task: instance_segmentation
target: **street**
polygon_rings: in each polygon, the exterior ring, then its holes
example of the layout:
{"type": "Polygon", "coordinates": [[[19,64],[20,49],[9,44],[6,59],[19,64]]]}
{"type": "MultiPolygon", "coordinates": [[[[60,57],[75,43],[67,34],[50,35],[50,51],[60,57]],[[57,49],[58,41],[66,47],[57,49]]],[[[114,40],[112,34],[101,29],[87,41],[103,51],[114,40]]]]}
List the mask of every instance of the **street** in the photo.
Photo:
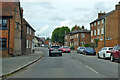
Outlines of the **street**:
{"type": "Polygon", "coordinates": [[[23,70],[16,73],[8,77],[11,78],[118,78],[118,63],[112,62],[108,60],[99,59],[98,60],[96,56],[94,56],[78,54],[77,53],[73,51],[70,53],[63,53],[63,56],[61,57],[57,56],[53,57],[49,57],[48,54],[48,49],[43,47],[39,47],[35,49],[38,50],[39,50],[43,52],[44,53],[44,57],[39,60],[39,61],[32,65],[28,67],[23,70]]]}

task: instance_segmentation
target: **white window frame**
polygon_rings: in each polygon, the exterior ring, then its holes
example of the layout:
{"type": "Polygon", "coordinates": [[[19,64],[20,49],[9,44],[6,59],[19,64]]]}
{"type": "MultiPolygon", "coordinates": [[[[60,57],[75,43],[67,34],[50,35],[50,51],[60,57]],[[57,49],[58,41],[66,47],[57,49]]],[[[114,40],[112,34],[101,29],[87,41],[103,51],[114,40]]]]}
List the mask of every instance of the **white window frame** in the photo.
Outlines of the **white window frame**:
{"type": "Polygon", "coordinates": [[[31,28],[30,30],[30,36],[31,34],[31,28]]]}
{"type": "Polygon", "coordinates": [[[93,36],[93,31],[91,31],[91,36],[93,36]]]}
{"type": "Polygon", "coordinates": [[[85,34],[82,33],[81,36],[83,39],[85,36],[85,34]]]}
{"type": "Polygon", "coordinates": [[[98,25],[100,25],[100,21],[98,21],[98,25]]]}
{"type": "Polygon", "coordinates": [[[27,46],[26,46],[28,49],[28,39],[27,42],[27,46]]]}
{"type": "Polygon", "coordinates": [[[102,34],[104,34],[104,28],[102,28],[101,33],[102,34]]]}
{"type": "Polygon", "coordinates": [[[94,26],[96,26],[96,22],[95,21],[94,26]]]}
{"type": "Polygon", "coordinates": [[[100,29],[98,29],[98,35],[100,35],[100,29]]]}
{"type": "Polygon", "coordinates": [[[96,36],[96,30],[94,30],[94,36],[96,36]]]}
{"type": "Polygon", "coordinates": [[[104,24],[104,19],[102,19],[102,24],[104,24]]]}
{"type": "Polygon", "coordinates": [[[27,27],[27,34],[29,34],[29,27],[27,27]]]}

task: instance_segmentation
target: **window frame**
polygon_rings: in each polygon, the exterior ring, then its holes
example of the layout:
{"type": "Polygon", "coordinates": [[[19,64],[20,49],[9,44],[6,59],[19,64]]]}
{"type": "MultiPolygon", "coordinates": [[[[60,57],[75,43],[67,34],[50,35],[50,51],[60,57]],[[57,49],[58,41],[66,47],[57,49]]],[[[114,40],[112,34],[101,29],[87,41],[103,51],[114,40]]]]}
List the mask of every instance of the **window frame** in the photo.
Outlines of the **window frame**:
{"type": "Polygon", "coordinates": [[[7,49],[7,44],[7,38],[0,38],[0,48],[3,49],[7,49]],[[6,41],[5,45],[6,44],[5,46],[6,46],[6,47],[4,47],[3,46],[2,42],[3,44],[3,40],[6,41]]]}
{"type": "Polygon", "coordinates": [[[9,20],[6,19],[0,19],[1,21],[1,25],[0,29],[5,30],[7,29],[7,21],[9,20]],[[5,22],[6,27],[3,27],[4,24],[4,20],[5,20],[6,24],[5,22]]]}

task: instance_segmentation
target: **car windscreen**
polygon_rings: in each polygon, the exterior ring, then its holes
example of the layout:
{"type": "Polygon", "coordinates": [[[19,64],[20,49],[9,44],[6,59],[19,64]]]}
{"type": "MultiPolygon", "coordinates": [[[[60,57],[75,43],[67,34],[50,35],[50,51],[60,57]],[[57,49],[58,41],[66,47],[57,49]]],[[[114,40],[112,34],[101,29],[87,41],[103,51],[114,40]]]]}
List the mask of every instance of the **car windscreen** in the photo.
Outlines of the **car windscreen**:
{"type": "Polygon", "coordinates": [[[68,49],[70,47],[63,47],[64,49],[68,49]]]}
{"type": "Polygon", "coordinates": [[[56,49],[61,47],[59,46],[51,46],[51,48],[56,48],[56,49]]]}
{"type": "Polygon", "coordinates": [[[92,48],[85,48],[88,50],[95,50],[92,48]]]}
{"type": "Polygon", "coordinates": [[[109,50],[112,50],[114,48],[109,48],[109,50]]]}
{"type": "Polygon", "coordinates": [[[85,49],[85,47],[81,47],[80,49],[85,49]]]}

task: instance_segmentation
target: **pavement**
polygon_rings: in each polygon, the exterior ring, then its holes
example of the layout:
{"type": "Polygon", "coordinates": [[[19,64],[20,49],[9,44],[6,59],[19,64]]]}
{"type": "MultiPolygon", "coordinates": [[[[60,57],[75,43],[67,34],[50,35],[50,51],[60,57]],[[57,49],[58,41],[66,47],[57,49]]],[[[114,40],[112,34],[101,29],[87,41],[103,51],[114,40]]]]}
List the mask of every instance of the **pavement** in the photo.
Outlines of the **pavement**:
{"type": "MultiPolygon", "coordinates": [[[[37,48],[40,50],[44,53],[44,57],[34,64],[28,67],[24,70],[14,74],[8,77],[8,79],[11,78],[21,78],[25,79],[30,78],[34,79],[39,78],[101,78],[103,80],[103,79],[108,80],[116,80],[118,77],[118,63],[112,62],[110,60],[98,59],[97,56],[91,55],[93,56],[88,55],[78,54],[73,51],[70,53],[63,53],[63,56],[57,56],[49,57],[48,54],[48,49],[46,48],[37,48]],[[110,79],[104,79],[106,78],[112,78],[110,79]]],[[[86,79],[86,80],[90,80],[89,79],[86,79]]],[[[90,79],[91,80],[93,80],[94,79],[90,79]]]]}
{"type": "Polygon", "coordinates": [[[5,58],[0,58],[1,59],[0,62],[1,63],[0,68],[0,73],[1,71],[0,76],[3,77],[4,77],[12,74],[17,72],[22,69],[34,63],[40,59],[42,56],[43,58],[43,53],[39,50],[36,49],[35,53],[25,55],[13,57],[5,58]]]}

